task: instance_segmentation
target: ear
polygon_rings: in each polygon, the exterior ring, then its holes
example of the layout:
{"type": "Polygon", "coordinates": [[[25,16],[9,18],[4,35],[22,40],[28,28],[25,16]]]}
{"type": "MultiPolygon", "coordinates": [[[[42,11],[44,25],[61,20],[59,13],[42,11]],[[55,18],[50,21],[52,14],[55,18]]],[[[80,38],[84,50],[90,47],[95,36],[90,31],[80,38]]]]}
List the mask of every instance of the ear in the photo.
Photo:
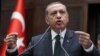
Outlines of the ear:
{"type": "Polygon", "coordinates": [[[46,16],[45,19],[46,22],[49,26],[48,16],[46,16]]]}

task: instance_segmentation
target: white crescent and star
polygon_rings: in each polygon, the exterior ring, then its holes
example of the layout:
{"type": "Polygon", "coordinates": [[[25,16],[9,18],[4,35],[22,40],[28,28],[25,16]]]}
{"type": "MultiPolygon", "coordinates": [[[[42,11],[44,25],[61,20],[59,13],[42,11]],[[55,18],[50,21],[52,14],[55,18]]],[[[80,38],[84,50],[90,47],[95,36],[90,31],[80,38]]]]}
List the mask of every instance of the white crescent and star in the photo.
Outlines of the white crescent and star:
{"type": "MultiPolygon", "coordinates": [[[[20,21],[22,26],[22,32],[26,31],[25,30],[25,25],[24,18],[20,12],[16,11],[14,12],[13,13],[11,19],[16,19],[20,21]]],[[[18,36],[17,43],[17,47],[18,49],[21,45],[21,47],[25,47],[24,43],[23,42],[24,38],[22,37],[19,38],[18,36]]]]}
{"type": "Polygon", "coordinates": [[[24,43],[23,42],[24,38],[22,37],[20,38],[18,38],[17,41],[17,47],[18,49],[21,45],[21,47],[25,47],[24,43]]]}
{"type": "Polygon", "coordinates": [[[25,25],[24,18],[20,12],[14,11],[16,12],[13,12],[11,19],[16,19],[20,21],[22,25],[22,31],[23,33],[25,29],[25,25]]]}

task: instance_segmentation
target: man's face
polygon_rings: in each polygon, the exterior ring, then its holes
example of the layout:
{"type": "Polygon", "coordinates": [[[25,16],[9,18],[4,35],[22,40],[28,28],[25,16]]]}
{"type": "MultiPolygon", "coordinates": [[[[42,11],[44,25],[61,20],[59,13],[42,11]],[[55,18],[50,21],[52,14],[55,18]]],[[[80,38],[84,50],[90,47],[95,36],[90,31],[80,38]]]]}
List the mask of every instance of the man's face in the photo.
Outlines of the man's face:
{"type": "Polygon", "coordinates": [[[68,17],[68,13],[65,6],[61,4],[55,4],[48,6],[48,8],[47,9],[48,13],[46,17],[46,20],[47,24],[51,26],[51,28],[55,29],[53,30],[58,30],[62,29],[63,30],[66,26],[69,20],[68,17]]]}

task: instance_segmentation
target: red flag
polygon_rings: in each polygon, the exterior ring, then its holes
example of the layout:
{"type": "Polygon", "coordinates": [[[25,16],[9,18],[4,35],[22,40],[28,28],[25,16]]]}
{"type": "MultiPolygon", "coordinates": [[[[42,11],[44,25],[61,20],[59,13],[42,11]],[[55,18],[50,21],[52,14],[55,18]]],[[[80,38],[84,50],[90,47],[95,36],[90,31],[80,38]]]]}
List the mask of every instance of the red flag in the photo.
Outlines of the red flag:
{"type": "MultiPolygon", "coordinates": [[[[20,53],[25,49],[26,45],[26,41],[25,34],[26,36],[25,31],[25,18],[23,17],[25,17],[24,13],[25,15],[24,6],[24,1],[22,0],[18,0],[14,11],[12,14],[11,21],[10,19],[10,23],[7,33],[7,35],[13,33],[18,33],[17,43],[18,53],[20,53]]],[[[7,56],[5,55],[6,53],[5,54],[6,50],[6,44],[7,43],[3,42],[2,47],[0,49],[0,56],[7,56]]]]}

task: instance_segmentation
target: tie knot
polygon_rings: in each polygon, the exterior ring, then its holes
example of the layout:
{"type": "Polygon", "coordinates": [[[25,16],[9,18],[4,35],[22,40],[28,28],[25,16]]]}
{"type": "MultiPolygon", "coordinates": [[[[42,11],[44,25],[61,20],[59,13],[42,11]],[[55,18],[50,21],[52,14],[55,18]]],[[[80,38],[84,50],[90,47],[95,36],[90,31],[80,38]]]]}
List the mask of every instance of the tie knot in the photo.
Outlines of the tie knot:
{"type": "Polygon", "coordinates": [[[60,40],[60,35],[56,35],[55,39],[58,41],[60,40]]]}

